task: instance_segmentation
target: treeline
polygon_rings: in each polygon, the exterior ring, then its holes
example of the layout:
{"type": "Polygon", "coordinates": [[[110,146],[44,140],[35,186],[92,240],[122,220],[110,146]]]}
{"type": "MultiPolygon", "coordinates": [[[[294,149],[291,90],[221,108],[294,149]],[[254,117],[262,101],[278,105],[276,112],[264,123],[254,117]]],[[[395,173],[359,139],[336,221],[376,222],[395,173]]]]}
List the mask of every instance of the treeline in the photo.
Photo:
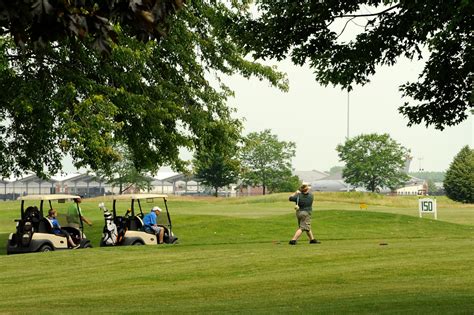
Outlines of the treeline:
{"type": "Polygon", "coordinates": [[[410,172],[409,175],[417,178],[427,180],[427,181],[430,180],[434,182],[443,182],[446,174],[445,172],[410,172]]]}

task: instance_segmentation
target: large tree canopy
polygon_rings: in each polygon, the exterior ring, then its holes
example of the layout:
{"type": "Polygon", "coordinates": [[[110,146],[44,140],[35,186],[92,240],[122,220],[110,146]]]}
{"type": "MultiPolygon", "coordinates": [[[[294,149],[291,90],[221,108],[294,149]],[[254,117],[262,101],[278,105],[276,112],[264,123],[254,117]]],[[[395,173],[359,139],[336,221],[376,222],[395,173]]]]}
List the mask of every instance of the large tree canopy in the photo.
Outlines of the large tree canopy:
{"type": "Polygon", "coordinates": [[[185,5],[183,0],[116,0],[102,1],[82,0],[78,1],[54,0],[0,0],[0,36],[8,34],[14,38],[16,44],[22,46],[29,43],[37,46],[41,46],[70,37],[84,38],[88,36],[94,39],[93,44],[96,49],[106,52],[110,50],[110,41],[116,41],[117,36],[112,24],[118,23],[127,30],[129,34],[136,36],[142,40],[159,39],[166,33],[169,27],[168,18],[185,5]]]}
{"type": "Polygon", "coordinates": [[[262,187],[265,196],[267,189],[271,192],[289,183],[294,183],[295,179],[292,174],[291,160],[295,155],[295,143],[283,141],[279,141],[277,136],[271,133],[271,130],[267,129],[259,133],[255,132],[250,133],[244,140],[244,145],[241,150],[242,176],[243,183],[262,187]]]}
{"type": "Polygon", "coordinates": [[[366,84],[375,72],[377,65],[394,65],[401,55],[411,59],[422,58],[422,50],[427,49],[429,53],[425,66],[417,82],[406,83],[401,86],[402,95],[414,99],[410,103],[406,102],[399,108],[400,112],[408,118],[408,125],[424,123],[442,130],[446,126],[455,125],[467,118],[469,108],[474,106],[473,90],[474,36],[472,29],[474,22],[474,0],[433,0],[429,1],[411,0],[368,0],[346,1],[324,0],[279,1],[273,0],[256,0],[257,14],[239,18],[236,22],[235,38],[250,52],[257,58],[271,58],[282,59],[290,57],[295,64],[301,65],[308,62],[315,71],[316,79],[324,85],[333,84],[349,90],[353,84],[366,84]],[[340,36],[350,22],[360,26],[360,32],[354,39],[347,42],[340,41],[340,36]],[[342,22],[341,27],[333,28],[338,21],[342,22]]]}
{"type": "MultiPolygon", "coordinates": [[[[29,170],[43,176],[56,173],[61,167],[61,160],[66,155],[71,155],[76,167],[88,167],[93,170],[109,171],[113,161],[120,160],[120,154],[113,149],[119,145],[129,149],[132,161],[137,171],[155,171],[162,165],[169,165],[175,169],[181,169],[185,166],[179,156],[180,148],[199,148],[199,139],[205,136],[209,124],[229,119],[231,111],[226,105],[226,99],[232,92],[218,79],[221,74],[231,75],[237,73],[247,77],[254,75],[261,79],[267,79],[273,84],[285,89],[284,77],[271,68],[245,60],[241,51],[230,39],[227,33],[227,20],[237,14],[239,10],[213,2],[194,0],[166,20],[169,25],[168,33],[159,41],[153,40],[146,43],[132,36],[127,26],[119,24],[114,26],[118,44],[112,44],[110,53],[105,56],[93,47],[94,37],[61,36],[39,45],[33,40],[23,42],[19,47],[9,35],[0,36],[0,137],[0,175],[5,176],[29,170]]],[[[0,2],[0,13],[5,11],[6,2],[0,2]]],[[[129,3],[153,3],[142,0],[129,3]]],[[[123,1],[105,1],[113,4],[123,1]]],[[[54,1],[42,1],[43,5],[54,1]]]]}
{"type": "Polygon", "coordinates": [[[239,121],[227,120],[209,124],[206,128],[207,130],[204,137],[201,138],[198,144],[198,148],[194,155],[193,165],[195,177],[199,180],[201,184],[208,186],[214,189],[214,195],[218,197],[218,189],[237,182],[240,170],[240,162],[238,158],[239,148],[239,143],[241,140],[241,132],[242,126],[239,121]]]}
{"type": "Polygon", "coordinates": [[[115,163],[111,163],[110,171],[106,173],[99,171],[95,174],[98,178],[105,179],[107,183],[119,188],[119,194],[122,194],[127,191],[132,190],[136,190],[149,191],[153,188],[151,184],[154,178],[138,171],[137,170],[130,157],[131,155],[128,149],[121,147],[114,149],[119,155],[120,159],[115,163]]]}
{"type": "Polygon", "coordinates": [[[410,151],[391,138],[388,134],[364,134],[349,139],[343,144],[339,144],[336,149],[339,157],[341,161],[345,162],[345,166],[342,174],[345,182],[356,187],[363,187],[372,192],[385,188],[395,189],[402,185],[409,177],[403,168],[410,151]]]}

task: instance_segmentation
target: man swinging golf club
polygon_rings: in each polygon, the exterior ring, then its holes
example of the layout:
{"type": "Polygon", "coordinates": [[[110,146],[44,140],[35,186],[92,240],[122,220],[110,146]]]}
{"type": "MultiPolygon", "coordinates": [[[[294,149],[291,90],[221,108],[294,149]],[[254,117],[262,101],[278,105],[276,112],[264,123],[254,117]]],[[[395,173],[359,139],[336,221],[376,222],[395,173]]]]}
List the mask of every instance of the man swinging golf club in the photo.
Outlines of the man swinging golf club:
{"type": "Polygon", "coordinates": [[[161,212],[161,208],[157,207],[159,206],[154,206],[151,210],[149,214],[145,215],[143,219],[144,229],[144,231],[148,233],[157,235],[159,244],[163,244],[164,233],[164,229],[163,228],[158,226],[157,223],[157,217],[161,212]]]}
{"type": "Polygon", "coordinates": [[[299,227],[295,233],[293,237],[289,242],[290,245],[296,245],[298,239],[304,231],[305,231],[310,241],[309,244],[319,244],[320,242],[314,238],[311,228],[311,219],[313,199],[313,195],[310,191],[310,186],[307,184],[303,184],[294,194],[289,197],[289,201],[295,202],[296,217],[297,217],[299,227]]]}

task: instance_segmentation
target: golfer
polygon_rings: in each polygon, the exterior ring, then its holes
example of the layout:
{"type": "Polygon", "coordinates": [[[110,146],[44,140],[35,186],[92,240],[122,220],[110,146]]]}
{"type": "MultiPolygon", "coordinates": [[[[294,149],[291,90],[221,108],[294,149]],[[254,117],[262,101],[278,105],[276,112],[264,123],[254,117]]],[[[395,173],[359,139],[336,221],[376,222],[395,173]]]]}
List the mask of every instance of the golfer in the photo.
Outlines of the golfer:
{"type": "Polygon", "coordinates": [[[69,206],[67,210],[67,214],[66,218],[68,223],[68,226],[76,228],[80,228],[80,221],[82,221],[86,223],[90,226],[92,226],[92,221],[91,221],[82,215],[82,210],[80,206],[82,200],[80,197],[78,198],[73,199],[74,203],[69,206]]]}
{"type": "Polygon", "coordinates": [[[289,201],[295,202],[296,217],[297,217],[299,227],[295,233],[293,237],[289,242],[290,245],[296,245],[298,239],[304,231],[305,231],[310,241],[308,242],[311,244],[319,244],[320,242],[314,238],[311,228],[311,220],[313,199],[313,195],[310,191],[310,186],[304,183],[294,194],[289,197],[289,201]]]}
{"type": "Polygon", "coordinates": [[[148,233],[157,235],[158,237],[158,242],[159,244],[163,244],[164,233],[164,229],[163,228],[158,226],[157,223],[157,217],[161,212],[161,208],[157,207],[159,206],[154,206],[151,210],[149,214],[145,215],[143,219],[144,227],[144,231],[148,233]]]}

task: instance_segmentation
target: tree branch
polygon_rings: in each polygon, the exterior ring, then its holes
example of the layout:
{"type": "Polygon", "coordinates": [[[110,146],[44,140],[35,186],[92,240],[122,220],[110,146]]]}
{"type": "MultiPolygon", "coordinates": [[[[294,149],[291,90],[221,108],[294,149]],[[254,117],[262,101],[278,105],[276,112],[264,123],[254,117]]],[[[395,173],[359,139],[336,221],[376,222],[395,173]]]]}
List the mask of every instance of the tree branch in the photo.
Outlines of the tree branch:
{"type": "Polygon", "coordinates": [[[353,20],[354,18],[355,20],[355,17],[351,17],[353,18],[348,19],[345,24],[341,32],[337,35],[336,39],[338,39],[343,33],[349,22],[353,20]]]}
{"type": "Polygon", "coordinates": [[[121,190],[120,194],[124,194],[122,193],[126,191],[129,189],[133,186],[133,183],[130,183],[127,187],[121,190]]]}
{"type": "MultiPolygon", "coordinates": [[[[341,32],[337,35],[336,39],[337,39],[342,35],[346,28],[349,22],[356,18],[361,17],[376,16],[381,15],[400,6],[398,4],[377,13],[373,13],[356,15],[342,15],[335,18],[340,18],[349,17],[351,18],[347,20],[341,32]]],[[[365,27],[366,28],[368,24],[373,24],[374,20],[370,20],[365,27]]]]}
{"type": "Polygon", "coordinates": [[[387,8],[387,9],[377,13],[363,14],[345,15],[338,16],[335,18],[353,17],[351,18],[362,17],[376,16],[381,15],[396,8],[400,6],[400,4],[397,4],[389,8],[387,8]]]}

